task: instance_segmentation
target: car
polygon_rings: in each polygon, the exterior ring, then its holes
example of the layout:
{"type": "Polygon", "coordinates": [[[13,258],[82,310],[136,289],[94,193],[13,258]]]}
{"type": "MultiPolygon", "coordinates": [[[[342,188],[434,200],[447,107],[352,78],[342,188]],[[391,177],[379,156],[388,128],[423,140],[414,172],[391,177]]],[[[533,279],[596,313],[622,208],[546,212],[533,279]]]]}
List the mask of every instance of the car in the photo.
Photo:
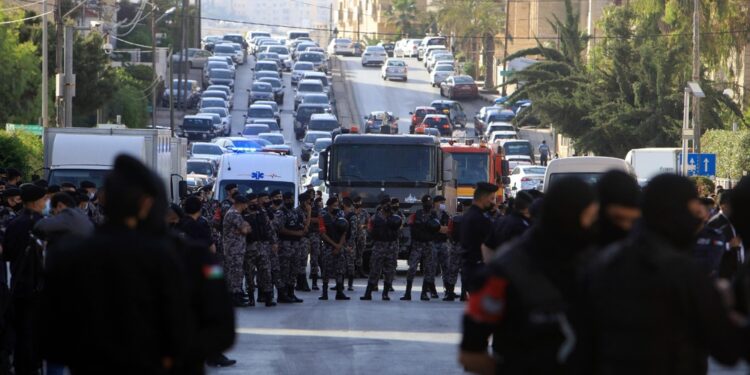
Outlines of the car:
{"type": "Polygon", "coordinates": [[[197,81],[193,80],[182,81],[184,85],[180,85],[180,81],[177,79],[173,79],[172,84],[172,89],[166,88],[163,93],[161,98],[161,102],[164,107],[169,107],[171,99],[173,101],[173,105],[178,108],[183,108],[192,109],[196,107],[200,99],[200,86],[197,81]]]}
{"type": "Polygon", "coordinates": [[[232,104],[233,102],[233,93],[232,89],[228,86],[224,85],[211,85],[206,88],[206,91],[215,90],[221,91],[227,94],[228,99],[232,104]]]}
{"type": "Polygon", "coordinates": [[[200,110],[203,108],[211,108],[216,107],[229,109],[229,105],[224,99],[218,98],[212,98],[208,97],[206,98],[201,98],[198,104],[198,109],[200,110]]]}
{"type": "Polygon", "coordinates": [[[301,80],[305,72],[314,70],[314,65],[310,62],[295,62],[292,68],[291,81],[292,86],[297,85],[298,81],[301,80]]]}
{"type": "Polygon", "coordinates": [[[341,126],[337,119],[335,115],[328,113],[322,113],[320,114],[315,114],[311,115],[310,121],[308,122],[307,129],[309,131],[323,131],[332,132],[341,126]]]}
{"type": "Polygon", "coordinates": [[[280,79],[269,77],[263,77],[255,82],[264,82],[268,83],[272,86],[272,90],[274,95],[274,99],[278,104],[283,104],[285,95],[284,91],[285,87],[280,79]]]}
{"type": "Polygon", "coordinates": [[[443,114],[426,114],[421,124],[427,128],[431,128],[439,130],[441,136],[448,137],[452,136],[453,131],[453,127],[448,116],[443,114]]]}
{"type": "MultiPolygon", "coordinates": [[[[236,73],[236,67],[231,57],[225,56],[212,56],[208,58],[207,64],[210,62],[222,62],[227,64],[228,69],[229,69],[236,73]]],[[[204,65],[204,69],[205,71],[205,67],[204,65]]]]}
{"type": "Polygon", "coordinates": [[[314,156],[318,155],[332,144],[332,138],[318,138],[320,139],[316,139],[312,149],[312,155],[314,156]]]}
{"type": "Polygon", "coordinates": [[[328,94],[323,84],[319,80],[315,79],[307,79],[305,80],[301,80],[298,84],[295,92],[294,109],[297,109],[301,100],[300,96],[309,93],[317,93],[328,94]]]}
{"type": "Polygon", "coordinates": [[[417,106],[414,111],[408,113],[411,115],[410,134],[415,134],[415,127],[421,124],[424,119],[425,115],[432,114],[436,114],[437,110],[433,107],[429,106],[417,106]]]}
{"type": "Polygon", "coordinates": [[[399,118],[394,116],[392,112],[380,111],[374,111],[364,117],[365,123],[363,127],[365,133],[398,134],[398,122],[399,118]]]}
{"type": "Polygon", "coordinates": [[[226,41],[239,44],[243,49],[247,49],[249,45],[245,38],[240,34],[229,33],[223,35],[222,39],[226,41]]]}
{"type": "Polygon", "coordinates": [[[270,132],[270,128],[265,124],[251,123],[253,124],[246,124],[243,129],[241,135],[245,137],[253,137],[257,136],[262,133],[266,133],[270,132]]]}
{"type": "Polygon", "coordinates": [[[187,160],[186,170],[188,175],[192,175],[204,178],[210,182],[214,179],[217,173],[216,162],[210,159],[202,158],[191,158],[187,160]]]}
{"type": "MultiPolygon", "coordinates": [[[[211,71],[217,69],[223,69],[232,70],[228,67],[231,65],[223,61],[209,61],[206,65],[203,70],[203,82],[205,86],[209,85],[210,75],[211,71]]],[[[235,77],[234,72],[232,77],[235,77]]]]}
{"type": "Polygon", "coordinates": [[[478,114],[479,117],[475,118],[475,127],[481,132],[487,133],[486,128],[489,124],[494,123],[510,123],[515,117],[515,113],[511,110],[505,109],[501,107],[491,107],[483,111],[482,109],[478,114]]]}
{"type": "Polygon", "coordinates": [[[305,48],[304,52],[315,52],[322,53],[325,57],[327,62],[328,58],[326,55],[326,50],[320,47],[314,46],[309,46],[305,48]]]}
{"type": "Polygon", "coordinates": [[[293,127],[296,139],[301,139],[304,134],[311,117],[313,114],[326,113],[330,111],[330,105],[324,104],[318,104],[307,103],[303,104],[300,104],[293,114],[294,121],[293,122],[293,127]]]}
{"type": "Polygon", "coordinates": [[[489,117],[491,113],[495,113],[500,111],[504,108],[494,105],[492,106],[484,106],[475,114],[474,119],[474,127],[480,132],[484,132],[484,129],[489,122],[489,117]]]}
{"type": "Polygon", "coordinates": [[[207,51],[212,52],[215,45],[222,42],[222,37],[213,35],[214,36],[208,36],[204,37],[201,41],[201,45],[203,49],[207,51]]]}
{"type": "Polygon", "coordinates": [[[215,84],[228,86],[233,89],[235,83],[234,76],[234,72],[228,69],[214,69],[209,72],[208,81],[208,85],[213,85],[215,84]]]}
{"type": "Polygon", "coordinates": [[[269,144],[268,142],[259,138],[251,139],[239,136],[235,136],[233,137],[226,137],[216,138],[213,142],[227,150],[233,152],[251,152],[260,151],[269,144]]]}
{"type": "Polygon", "coordinates": [[[292,149],[291,145],[285,144],[273,144],[265,146],[262,149],[263,152],[267,152],[279,154],[283,155],[294,156],[293,147],[292,149]]]}
{"type": "Polygon", "coordinates": [[[515,139],[517,139],[517,132],[513,131],[497,131],[490,133],[488,137],[487,138],[487,142],[492,143],[498,143],[504,140],[515,139]]]}
{"type": "Polygon", "coordinates": [[[346,55],[353,56],[355,53],[354,46],[352,40],[347,38],[336,38],[332,39],[328,46],[328,55],[346,55]]]}
{"type": "Polygon", "coordinates": [[[246,52],[240,43],[226,43],[229,44],[234,49],[233,60],[239,65],[243,65],[246,61],[246,52]]]}
{"type": "Polygon", "coordinates": [[[224,91],[218,90],[206,90],[201,93],[201,98],[218,98],[222,99],[226,101],[227,105],[230,109],[233,107],[233,103],[230,101],[228,96],[224,91]]]}
{"type": "Polygon", "coordinates": [[[526,165],[519,165],[512,169],[509,178],[511,183],[507,186],[510,190],[510,194],[513,198],[519,190],[535,190],[544,183],[544,176],[546,172],[546,166],[526,165]]]}
{"type": "Polygon", "coordinates": [[[263,52],[258,54],[257,59],[260,60],[267,60],[276,62],[280,70],[285,70],[284,64],[283,63],[279,55],[275,53],[269,52],[263,52]]]}
{"type": "Polygon", "coordinates": [[[277,71],[258,71],[260,72],[255,72],[254,76],[254,80],[259,80],[259,79],[268,77],[272,78],[281,79],[281,74],[277,71]]]}
{"type": "Polygon", "coordinates": [[[314,69],[318,71],[327,73],[328,69],[328,66],[326,58],[324,53],[319,52],[303,52],[298,55],[297,61],[304,61],[313,63],[314,69]]]}
{"type": "Polygon", "coordinates": [[[191,158],[207,159],[213,161],[215,165],[217,165],[222,155],[228,151],[219,145],[214,143],[204,142],[193,142],[190,146],[190,154],[191,158]]]}
{"type": "Polygon", "coordinates": [[[319,80],[323,85],[327,93],[329,91],[330,83],[330,81],[325,73],[316,71],[305,71],[302,79],[308,80],[306,79],[319,80]]]}
{"type": "Polygon", "coordinates": [[[440,84],[440,94],[451,99],[463,98],[474,99],[479,97],[478,87],[472,77],[467,75],[455,75],[449,77],[440,84]]]}
{"type": "Polygon", "coordinates": [[[407,65],[405,61],[400,59],[388,58],[381,69],[381,78],[384,80],[396,79],[400,79],[407,82],[408,73],[408,69],[407,65]]]}
{"type": "Polygon", "coordinates": [[[501,141],[500,144],[503,147],[504,157],[508,162],[510,168],[520,165],[532,165],[535,163],[534,150],[529,140],[520,139],[501,141]]]}
{"type": "Polygon", "coordinates": [[[292,58],[296,61],[300,60],[299,59],[300,54],[303,53],[306,48],[312,46],[317,46],[317,44],[311,42],[305,41],[296,45],[296,46],[292,52],[292,58]]]}
{"type": "Polygon", "coordinates": [[[277,72],[281,77],[282,70],[280,66],[278,65],[276,61],[270,60],[258,60],[252,70],[255,72],[270,71],[277,72]]]}
{"type": "Polygon", "coordinates": [[[331,133],[327,131],[315,131],[307,130],[301,142],[301,148],[304,153],[311,153],[311,152],[316,140],[322,138],[331,138],[331,133]]]}
{"type": "Polygon", "coordinates": [[[402,57],[418,57],[418,49],[421,44],[422,40],[420,39],[409,39],[402,48],[400,53],[402,57]]]}
{"type": "Polygon", "coordinates": [[[431,72],[438,63],[448,63],[452,65],[455,64],[455,59],[453,55],[449,53],[443,53],[439,54],[433,54],[427,68],[428,72],[431,72]]]}
{"type": "MultiPolygon", "coordinates": [[[[213,128],[213,136],[219,136],[223,135],[226,130],[226,128],[222,121],[222,117],[218,114],[207,112],[202,111],[193,116],[198,117],[208,118],[211,120],[213,128]]],[[[184,126],[184,121],[183,124],[184,126]]]]}
{"type": "Polygon", "coordinates": [[[389,57],[394,57],[394,55],[395,43],[391,42],[380,42],[376,45],[383,47],[389,57]]]}
{"type": "Polygon", "coordinates": [[[269,128],[269,133],[281,133],[281,127],[280,127],[278,119],[274,120],[275,119],[253,119],[251,124],[260,124],[267,125],[269,128]]]}
{"type": "Polygon", "coordinates": [[[292,67],[292,63],[291,54],[289,50],[286,46],[280,45],[272,45],[267,47],[267,52],[276,53],[281,61],[282,61],[284,70],[290,71],[292,67]]]}
{"type": "Polygon", "coordinates": [[[436,45],[434,46],[430,46],[426,48],[423,57],[423,63],[425,67],[426,68],[427,68],[430,57],[435,53],[446,53],[450,51],[445,46],[441,45],[436,45]]]}
{"type": "Polygon", "coordinates": [[[231,113],[228,108],[216,107],[209,107],[205,108],[202,108],[200,113],[211,113],[220,116],[221,122],[224,129],[224,135],[229,135],[231,129],[232,117],[231,113]]]}
{"type": "Polygon", "coordinates": [[[491,133],[498,131],[511,131],[515,132],[516,128],[510,123],[504,122],[493,122],[489,123],[484,131],[484,135],[488,138],[491,133]]]}
{"type": "Polygon", "coordinates": [[[417,51],[417,56],[418,61],[422,61],[424,56],[425,50],[428,46],[438,45],[443,46],[447,46],[447,39],[442,36],[428,36],[423,38],[418,46],[417,51]]]}
{"type": "MultiPolygon", "coordinates": [[[[253,104],[263,105],[267,105],[270,106],[273,110],[277,120],[280,118],[280,114],[281,110],[278,103],[272,100],[260,100],[262,101],[257,101],[253,104]]],[[[279,122],[281,121],[276,121],[279,122]]]]}
{"type": "Polygon", "coordinates": [[[454,74],[455,69],[452,64],[437,64],[430,74],[430,82],[432,87],[436,87],[440,85],[446,79],[454,74]]]}
{"type": "Polygon", "coordinates": [[[273,145],[282,145],[286,144],[286,142],[283,134],[275,132],[267,132],[258,134],[258,138],[264,139],[268,141],[273,145]]]}
{"type": "Polygon", "coordinates": [[[249,104],[253,104],[255,102],[259,100],[266,100],[275,101],[275,94],[272,87],[271,83],[259,81],[252,82],[251,89],[248,89],[249,94],[248,99],[249,104]]]}
{"type": "Polygon", "coordinates": [[[172,55],[172,63],[178,64],[181,58],[186,58],[189,69],[199,68],[203,68],[207,62],[209,58],[213,55],[210,51],[202,49],[196,48],[188,48],[187,51],[177,52],[172,55]],[[181,56],[183,52],[187,52],[184,57],[181,56]]]}
{"type": "Polygon", "coordinates": [[[254,104],[249,107],[245,116],[245,123],[250,124],[257,119],[267,119],[276,120],[276,116],[273,109],[270,105],[258,104],[254,104]]]}
{"type": "Polygon", "coordinates": [[[236,64],[236,52],[234,46],[227,43],[215,44],[213,52],[215,56],[225,56],[230,57],[236,64]]]}
{"type": "Polygon", "coordinates": [[[300,104],[306,103],[321,104],[331,104],[331,100],[327,94],[317,93],[307,93],[300,96],[300,104]]]}
{"type": "Polygon", "coordinates": [[[453,100],[436,100],[431,102],[430,106],[434,108],[440,113],[446,114],[449,116],[451,123],[455,126],[465,127],[467,122],[467,118],[462,105],[458,102],[453,100]]]}
{"type": "Polygon", "coordinates": [[[387,56],[386,52],[384,48],[380,46],[367,46],[364,51],[361,57],[361,65],[363,66],[376,65],[380,66],[384,64],[386,60],[387,56]]]}
{"type": "Polygon", "coordinates": [[[188,138],[188,140],[200,139],[205,140],[209,140],[215,137],[217,134],[213,118],[206,115],[200,116],[194,115],[183,116],[182,124],[177,131],[178,135],[182,137],[188,138]]]}

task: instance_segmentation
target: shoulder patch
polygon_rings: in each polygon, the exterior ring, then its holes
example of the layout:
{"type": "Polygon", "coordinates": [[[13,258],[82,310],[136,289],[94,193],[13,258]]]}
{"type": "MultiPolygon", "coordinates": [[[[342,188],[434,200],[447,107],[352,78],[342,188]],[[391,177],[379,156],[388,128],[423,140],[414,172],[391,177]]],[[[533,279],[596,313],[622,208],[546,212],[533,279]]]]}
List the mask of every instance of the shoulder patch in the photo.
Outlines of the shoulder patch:
{"type": "Polygon", "coordinates": [[[508,282],[506,279],[496,276],[488,278],[483,287],[479,290],[472,294],[467,305],[466,314],[474,320],[483,323],[495,323],[500,321],[504,314],[506,306],[506,298],[508,282]]]}

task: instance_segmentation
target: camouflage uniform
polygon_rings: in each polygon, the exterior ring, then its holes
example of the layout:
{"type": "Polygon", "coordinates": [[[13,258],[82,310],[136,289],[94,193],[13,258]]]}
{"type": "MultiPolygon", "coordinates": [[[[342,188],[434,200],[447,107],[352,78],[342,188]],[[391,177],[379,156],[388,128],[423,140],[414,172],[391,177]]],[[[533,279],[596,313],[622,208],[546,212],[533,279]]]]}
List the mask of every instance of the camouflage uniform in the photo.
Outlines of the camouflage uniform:
{"type": "MultiPolygon", "coordinates": [[[[318,223],[311,223],[307,236],[310,248],[310,275],[320,276],[320,265],[322,246],[318,225],[318,223]]],[[[313,208],[313,217],[315,217],[317,208],[313,208]]],[[[317,217],[319,218],[319,214],[317,217]]]]}
{"type": "Polygon", "coordinates": [[[368,284],[377,285],[381,272],[384,276],[384,283],[388,284],[392,284],[395,274],[395,269],[388,266],[395,253],[397,257],[398,250],[396,242],[392,241],[374,241],[370,259],[370,271],[368,279],[368,284]]]}
{"type": "Polygon", "coordinates": [[[459,233],[460,233],[458,226],[460,225],[461,215],[454,215],[451,220],[449,226],[450,249],[447,268],[444,272],[444,278],[443,276],[444,283],[455,285],[458,279],[458,275],[461,271],[463,260],[463,255],[464,251],[460,243],[459,233]]]}
{"type": "MultiPolygon", "coordinates": [[[[437,270],[439,269],[441,273],[444,285],[445,285],[449,267],[450,247],[447,234],[438,233],[434,242],[433,243],[433,266],[432,275],[438,275],[437,270]]],[[[442,227],[443,226],[448,226],[450,222],[450,218],[446,212],[442,211],[438,213],[442,227]]],[[[434,282],[434,277],[432,281],[434,282]]]]}
{"type": "Polygon", "coordinates": [[[365,210],[360,208],[360,211],[357,215],[358,221],[360,228],[356,239],[355,246],[355,267],[359,272],[363,272],[363,256],[364,250],[366,246],[367,236],[367,232],[366,228],[369,221],[370,216],[365,210]]]}
{"type": "MultiPolygon", "coordinates": [[[[307,261],[310,254],[310,242],[307,234],[298,240],[298,244],[295,255],[296,259],[295,274],[298,275],[305,275],[307,267],[307,261]]],[[[303,226],[307,218],[307,214],[305,209],[301,206],[300,206],[295,209],[295,211],[300,218],[303,226]]]]}
{"type": "Polygon", "coordinates": [[[346,242],[344,246],[345,250],[346,250],[344,255],[346,259],[346,276],[355,276],[356,254],[356,242],[361,230],[358,215],[353,213],[347,216],[347,220],[349,221],[349,231],[346,242]]]}
{"type": "Polygon", "coordinates": [[[422,210],[415,212],[410,218],[410,222],[412,239],[411,249],[408,262],[409,266],[407,274],[407,282],[414,279],[419,263],[421,263],[424,274],[424,281],[429,283],[434,281],[433,247],[433,242],[430,238],[434,237],[427,228],[427,221],[434,218],[434,212],[425,212],[422,210]]]}
{"type": "MultiPolygon", "coordinates": [[[[324,286],[328,286],[328,281],[333,277],[336,281],[337,285],[339,284],[343,285],[346,263],[345,251],[346,243],[338,252],[334,252],[334,247],[324,241],[323,247],[321,267],[321,278],[324,286]]],[[[325,229],[328,236],[332,236],[332,232],[330,228],[326,228],[325,221],[326,216],[332,223],[335,218],[331,218],[327,212],[324,212],[319,219],[323,222],[318,226],[322,229],[325,229]]],[[[336,241],[339,238],[331,237],[332,240],[336,241]]],[[[346,235],[346,232],[341,235],[346,235]]]]}
{"type": "Polygon", "coordinates": [[[280,241],[278,237],[278,219],[274,208],[271,207],[263,210],[269,218],[269,221],[271,225],[271,240],[266,242],[270,250],[269,256],[271,265],[271,277],[273,284],[277,289],[281,289],[283,286],[283,282],[281,278],[279,259],[279,255],[280,241]],[[275,252],[273,249],[274,245],[278,248],[275,252]]]}
{"type": "Polygon", "coordinates": [[[256,284],[258,290],[263,293],[272,292],[273,288],[271,269],[271,246],[269,241],[271,237],[272,229],[271,224],[264,211],[259,211],[255,212],[249,212],[242,217],[251,225],[252,231],[247,237],[248,244],[245,259],[245,274],[248,290],[252,291],[256,284]]]}
{"type": "Polygon", "coordinates": [[[241,228],[245,223],[244,219],[238,211],[232,207],[227,212],[224,218],[222,227],[224,250],[224,268],[226,272],[228,284],[231,292],[236,293],[242,293],[243,271],[243,267],[246,248],[246,240],[245,235],[241,233],[241,228]]]}
{"type": "Polygon", "coordinates": [[[287,236],[282,235],[280,229],[283,228],[290,230],[299,230],[303,229],[303,223],[300,217],[295,210],[291,210],[286,208],[281,208],[274,215],[277,222],[277,228],[279,228],[279,236],[281,240],[278,257],[279,256],[280,280],[284,288],[295,285],[297,275],[296,270],[299,257],[299,237],[287,236]]]}

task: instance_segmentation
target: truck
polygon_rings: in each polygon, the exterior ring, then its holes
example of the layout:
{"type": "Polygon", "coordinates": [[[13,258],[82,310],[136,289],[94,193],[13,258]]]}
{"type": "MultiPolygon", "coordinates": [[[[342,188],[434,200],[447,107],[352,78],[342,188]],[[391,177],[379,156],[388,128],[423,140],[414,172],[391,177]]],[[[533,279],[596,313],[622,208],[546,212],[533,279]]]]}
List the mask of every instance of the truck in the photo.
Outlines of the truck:
{"type": "Polygon", "coordinates": [[[681,152],[681,148],[642,148],[640,149],[633,149],[628,152],[625,159],[633,168],[637,177],[639,184],[644,184],[657,175],[665,173],[670,173],[675,174],[679,172],[679,168],[678,163],[681,152]]]}
{"type": "Polygon", "coordinates": [[[71,128],[44,128],[44,168],[46,177],[50,184],[72,183],[78,186],[84,180],[93,182],[98,186],[102,186],[106,175],[112,170],[115,158],[122,153],[135,157],[161,177],[172,202],[179,202],[186,189],[185,179],[186,175],[187,143],[185,139],[171,136],[171,131],[164,129],[130,129],[123,126],[99,126],[94,128],[75,127],[71,128]]]}
{"type": "Polygon", "coordinates": [[[300,180],[298,159],[293,156],[289,156],[268,152],[249,152],[245,153],[230,153],[222,155],[219,163],[220,167],[214,187],[214,199],[221,201],[227,198],[225,188],[229,183],[237,184],[239,192],[245,194],[265,192],[270,193],[275,190],[294,193],[296,206],[297,195],[300,191],[300,180]]]}
{"type": "Polygon", "coordinates": [[[470,141],[459,143],[450,141],[441,145],[442,151],[451,155],[455,165],[454,175],[456,179],[458,201],[462,203],[468,203],[472,202],[476,182],[486,182],[497,184],[500,188],[497,193],[497,203],[504,203],[504,186],[509,174],[508,162],[503,158],[503,154],[495,152],[492,148],[483,143],[476,144],[470,141]]]}

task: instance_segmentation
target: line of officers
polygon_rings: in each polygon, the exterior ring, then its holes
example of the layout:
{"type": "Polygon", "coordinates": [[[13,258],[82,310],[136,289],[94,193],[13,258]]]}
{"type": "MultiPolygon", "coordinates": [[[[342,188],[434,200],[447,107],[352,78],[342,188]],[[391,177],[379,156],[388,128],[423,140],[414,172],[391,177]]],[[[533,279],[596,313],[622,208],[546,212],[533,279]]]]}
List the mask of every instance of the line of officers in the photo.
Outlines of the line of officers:
{"type": "Polygon", "coordinates": [[[445,301],[465,300],[465,292],[457,296],[454,290],[462,262],[459,247],[450,245],[459,241],[451,236],[455,222],[445,211],[445,198],[441,196],[432,197],[427,195],[422,198],[422,208],[407,218],[400,209],[398,200],[384,195],[372,216],[363,209],[361,197],[329,198],[323,206],[322,198],[309,190],[297,196],[299,205],[295,207],[293,193],[277,190],[269,193],[241,194],[236,183],[224,186],[226,197],[218,207],[205,195],[203,199],[206,214],[216,229],[212,246],[221,243],[224,266],[235,307],[254,306],[256,301],[274,306],[274,287],[278,303],[301,303],[294,291],[321,290],[320,301],[329,299],[329,282],[334,280],[335,300],[350,300],[343,290],[353,291],[353,281],[356,276],[368,278],[367,288],[360,300],[371,300],[373,291],[379,291],[378,282],[383,277],[382,300],[390,300],[400,246],[400,232],[405,225],[410,227],[412,240],[406,284],[406,291],[400,300],[410,300],[413,281],[420,265],[424,275],[420,300],[439,298],[435,284],[435,273],[442,272],[445,289],[445,301]],[[363,254],[368,239],[373,240],[368,275],[364,275],[363,254]],[[312,288],[307,282],[308,258],[312,288]]]}
{"type": "Polygon", "coordinates": [[[750,178],[744,177],[734,189],[720,193],[717,208],[713,200],[699,197],[695,182],[683,177],[665,174],[653,178],[643,190],[630,175],[616,171],[606,173],[594,187],[574,176],[557,179],[543,196],[526,190],[518,193],[509,212],[498,218],[494,202],[497,186],[478,183],[472,206],[464,213],[462,243],[465,253],[463,269],[469,297],[464,317],[459,361],[467,371],[483,374],[707,374],[709,356],[723,364],[732,365],[740,358],[750,359],[750,334],[747,316],[750,312],[750,265],[745,260],[746,239],[750,237],[750,178]]]}

